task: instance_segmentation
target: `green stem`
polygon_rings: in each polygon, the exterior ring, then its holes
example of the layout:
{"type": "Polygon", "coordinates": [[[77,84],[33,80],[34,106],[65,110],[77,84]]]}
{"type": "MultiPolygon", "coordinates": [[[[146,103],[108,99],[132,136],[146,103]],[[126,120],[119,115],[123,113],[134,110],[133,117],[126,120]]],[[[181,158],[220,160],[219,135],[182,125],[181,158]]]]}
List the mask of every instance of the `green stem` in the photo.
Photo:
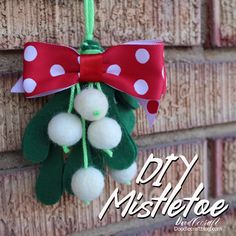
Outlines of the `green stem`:
{"type": "MultiPolygon", "coordinates": [[[[88,153],[86,139],[86,122],[81,116],[82,128],[82,140],[83,154],[84,168],[88,168],[88,153]]],[[[77,94],[80,93],[81,90],[80,85],[79,83],[77,84],[76,85],[77,94]]]]}
{"type": "Polygon", "coordinates": [[[74,101],[75,90],[75,86],[74,84],[71,88],[70,98],[69,102],[68,113],[71,113],[73,109],[74,101]]]}
{"type": "Polygon", "coordinates": [[[89,83],[89,88],[93,88],[94,87],[93,83],[89,83]]]}
{"type": "MultiPolygon", "coordinates": [[[[72,112],[74,104],[75,89],[75,85],[74,84],[71,88],[69,103],[68,109],[67,112],[70,113],[72,112]]],[[[66,145],[63,145],[62,148],[64,153],[67,154],[71,151],[70,150],[66,145]]]]}
{"type": "Polygon", "coordinates": [[[110,157],[112,158],[113,156],[113,151],[112,151],[108,149],[104,149],[103,151],[110,157]]]}
{"type": "MultiPolygon", "coordinates": [[[[103,151],[110,157],[112,158],[113,156],[113,151],[108,149],[104,149],[103,151]]],[[[102,89],[101,84],[98,82],[96,82],[97,89],[102,92],[103,92],[102,89]]]]}
{"type": "Polygon", "coordinates": [[[86,206],[90,205],[90,201],[84,201],[84,203],[86,206]]]}
{"type": "Polygon", "coordinates": [[[102,88],[100,83],[98,81],[96,84],[98,90],[102,92],[102,88]]]}
{"type": "Polygon", "coordinates": [[[64,153],[67,154],[71,151],[70,150],[65,144],[64,146],[62,146],[64,153]]]}
{"type": "Polygon", "coordinates": [[[80,93],[81,90],[80,85],[78,82],[76,85],[77,94],[80,93]]]}
{"type": "Polygon", "coordinates": [[[88,153],[86,139],[86,121],[82,118],[81,117],[82,123],[82,142],[83,150],[84,164],[84,168],[88,168],[88,153]]]}

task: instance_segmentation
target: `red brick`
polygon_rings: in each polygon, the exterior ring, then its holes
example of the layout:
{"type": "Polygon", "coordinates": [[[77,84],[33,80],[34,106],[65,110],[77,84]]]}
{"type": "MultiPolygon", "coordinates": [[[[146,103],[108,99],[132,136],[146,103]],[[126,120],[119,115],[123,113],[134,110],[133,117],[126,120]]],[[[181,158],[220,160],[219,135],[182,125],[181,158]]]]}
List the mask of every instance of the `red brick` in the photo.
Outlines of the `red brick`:
{"type": "Polygon", "coordinates": [[[236,33],[235,14],[236,2],[235,0],[227,1],[221,1],[211,0],[211,5],[209,8],[209,12],[211,19],[210,19],[212,23],[211,22],[212,28],[210,29],[211,31],[211,41],[213,45],[218,47],[231,46],[235,46],[236,44],[236,33]]]}
{"type": "Polygon", "coordinates": [[[0,91],[0,115],[1,119],[0,126],[0,151],[4,151],[19,150],[21,147],[21,143],[24,130],[29,121],[33,116],[42,106],[46,102],[47,98],[33,99],[26,99],[23,94],[11,94],[10,92],[11,88],[16,81],[19,76],[16,72],[12,74],[8,74],[0,76],[0,82],[1,86],[0,91]]]}
{"type": "Polygon", "coordinates": [[[236,193],[236,148],[236,138],[228,138],[223,141],[224,148],[223,151],[223,174],[222,178],[223,184],[223,190],[225,194],[229,194],[236,193]]]}
{"type": "MultiPolygon", "coordinates": [[[[110,0],[108,1],[96,1],[96,28],[95,35],[101,42],[105,46],[121,43],[129,40],[161,38],[171,45],[199,45],[201,34],[201,21],[200,23],[201,4],[200,0],[171,1],[161,0],[144,0],[138,1],[122,0],[110,0]]],[[[53,1],[35,0],[25,1],[4,0],[0,2],[0,13],[1,17],[0,24],[1,31],[0,44],[0,48],[4,49],[21,48],[26,41],[35,41],[35,40],[66,44],[71,46],[78,47],[83,39],[84,35],[83,30],[84,26],[83,11],[83,1],[67,1],[63,0],[57,2],[53,1]]]]}

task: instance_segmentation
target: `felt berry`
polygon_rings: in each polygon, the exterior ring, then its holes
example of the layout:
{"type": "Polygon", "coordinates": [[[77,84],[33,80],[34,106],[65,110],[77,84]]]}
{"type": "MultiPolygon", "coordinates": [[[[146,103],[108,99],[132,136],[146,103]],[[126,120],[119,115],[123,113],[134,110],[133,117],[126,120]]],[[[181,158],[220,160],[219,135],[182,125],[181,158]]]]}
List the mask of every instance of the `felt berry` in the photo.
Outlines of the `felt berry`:
{"type": "Polygon", "coordinates": [[[109,118],[105,117],[99,121],[95,121],[90,124],[88,128],[88,134],[87,132],[88,139],[91,145],[96,148],[99,149],[111,149],[116,147],[120,143],[122,135],[122,132],[120,126],[117,122],[116,120],[109,118]]]}
{"type": "Polygon", "coordinates": [[[97,169],[93,167],[89,167],[87,168],[82,168],[76,171],[72,177],[71,186],[73,193],[83,201],[88,202],[86,201],[91,201],[99,197],[103,190],[104,186],[104,177],[102,173],[97,169]]]}
{"type": "Polygon", "coordinates": [[[137,172],[137,165],[135,161],[133,164],[126,169],[120,170],[111,170],[111,175],[113,179],[119,183],[126,184],[128,183],[136,176],[137,172]]]}
{"type": "Polygon", "coordinates": [[[66,113],[63,112],[58,114],[51,119],[48,125],[48,135],[51,140],[55,143],[61,146],[71,146],[75,144],[81,139],[82,135],[82,127],[80,119],[75,115],[74,114],[66,113]]]}
{"type": "Polygon", "coordinates": [[[103,118],[107,114],[108,108],[108,101],[104,93],[96,89],[92,88],[88,88],[83,90],[75,97],[74,106],[75,110],[86,120],[91,121],[99,120],[103,118]]]}

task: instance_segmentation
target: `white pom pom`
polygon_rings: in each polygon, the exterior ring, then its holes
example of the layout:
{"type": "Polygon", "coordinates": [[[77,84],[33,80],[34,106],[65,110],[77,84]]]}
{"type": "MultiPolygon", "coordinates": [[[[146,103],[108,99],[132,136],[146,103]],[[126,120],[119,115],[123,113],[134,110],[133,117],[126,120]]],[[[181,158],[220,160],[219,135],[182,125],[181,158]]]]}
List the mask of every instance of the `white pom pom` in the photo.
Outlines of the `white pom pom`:
{"type": "Polygon", "coordinates": [[[78,142],[81,139],[82,135],[82,127],[80,119],[75,115],[74,114],[66,113],[59,113],[51,119],[48,125],[48,135],[51,140],[55,143],[61,146],[71,146],[78,142]]]}
{"type": "Polygon", "coordinates": [[[88,139],[92,146],[93,146],[98,149],[111,149],[115,147],[120,143],[122,135],[122,132],[120,127],[118,123],[113,119],[106,117],[102,119],[91,123],[88,128],[88,139]]]}
{"type": "Polygon", "coordinates": [[[111,175],[113,179],[119,183],[126,184],[128,183],[136,176],[137,172],[137,165],[135,161],[131,166],[126,169],[120,170],[111,170],[111,175]]]}
{"type": "Polygon", "coordinates": [[[104,186],[104,177],[102,173],[97,169],[93,167],[90,167],[86,168],[82,168],[76,171],[73,176],[72,179],[71,185],[73,193],[83,201],[91,201],[97,198],[102,193],[104,186]]]}
{"type": "Polygon", "coordinates": [[[104,93],[96,89],[90,88],[89,88],[82,90],[76,97],[74,103],[74,107],[77,112],[86,120],[93,121],[102,119],[107,114],[108,108],[108,101],[104,93]]]}

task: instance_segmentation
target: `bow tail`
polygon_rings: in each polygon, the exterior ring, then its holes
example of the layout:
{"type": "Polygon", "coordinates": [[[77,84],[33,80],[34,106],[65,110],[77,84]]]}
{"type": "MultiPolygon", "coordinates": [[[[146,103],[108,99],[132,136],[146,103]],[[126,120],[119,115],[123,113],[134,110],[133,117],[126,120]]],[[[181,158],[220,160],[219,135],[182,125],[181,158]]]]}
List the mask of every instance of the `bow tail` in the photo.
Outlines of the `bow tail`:
{"type": "Polygon", "coordinates": [[[145,112],[147,120],[148,120],[149,127],[152,127],[154,125],[157,115],[159,108],[160,100],[148,100],[138,99],[138,101],[140,105],[141,106],[142,106],[145,112]]]}
{"type": "Polygon", "coordinates": [[[13,87],[11,89],[11,93],[25,93],[25,90],[23,86],[23,76],[21,76],[17,81],[13,87]]]}

